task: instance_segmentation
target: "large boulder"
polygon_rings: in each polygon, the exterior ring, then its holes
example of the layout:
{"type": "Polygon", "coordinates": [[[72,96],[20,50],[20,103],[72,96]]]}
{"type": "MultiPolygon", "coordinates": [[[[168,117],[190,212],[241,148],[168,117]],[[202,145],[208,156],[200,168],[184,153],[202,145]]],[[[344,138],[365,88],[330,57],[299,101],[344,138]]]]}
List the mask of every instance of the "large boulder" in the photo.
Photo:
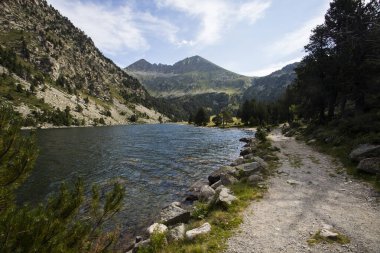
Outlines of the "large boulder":
{"type": "Polygon", "coordinates": [[[245,161],[243,157],[241,157],[237,158],[234,162],[232,162],[230,166],[237,166],[245,163],[245,161]]]}
{"type": "Polygon", "coordinates": [[[259,162],[251,162],[253,163],[248,163],[240,165],[235,167],[238,171],[239,172],[239,176],[240,178],[244,177],[248,177],[256,173],[261,171],[262,167],[259,162]]]}
{"type": "Polygon", "coordinates": [[[377,157],[373,158],[368,158],[361,160],[357,168],[362,171],[373,174],[380,174],[380,157],[377,157]]]}
{"type": "Polygon", "coordinates": [[[148,227],[147,231],[149,234],[150,235],[154,233],[163,233],[167,232],[168,228],[166,225],[158,223],[156,223],[152,224],[152,225],[148,227]]]}
{"type": "Polygon", "coordinates": [[[215,195],[215,191],[212,187],[208,185],[204,185],[201,189],[200,191],[199,198],[199,199],[203,201],[207,201],[211,200],[214,196],[215,195]]]}
{"type": "Polygon", "coordinates": [[[241,142],[250,143],[251,142],[255,139],[252,138],[244,137],[238,140],[241,142]]]}
{"type": "Polygon", "coordinates": [[[261,166],[261,167],[265,169],[268,168],[268,163],[264,161],[265,160],[257,156],[254,156],[253,159],[253,161],[258,162],[261,166]]]}
{"type": "Polygon", "coordinates": [[[162,209],[160,213],[160,220],[163,224],[170,225],[174,225],[178,223],[186,223],[189,221],[190,217],[190,212],[181,208],[178,202],[173,202],[173,203],[162,209]]]}
{"type": "Polygon", "coordinates": [[[206,222],[201,226],[197,228],[190,230],[186,232],[186,238],[190,240],[194,239],[195,238],[200,235],[207,234],[211,232],[211,226],[210,224],[206,222]]]}
{"type": "Polygon", "coordinates": [[[249,176],[247,180],[248,183],[253,186],[257,186],[258,184],[264,180],[264,179],[261,175],[257,175],[255,174],[250,176],[249,176]]]}
{"type": "Polygon", "coordinates": [[[238,182],[238,178],[237,180],[234,176],[227,174],[222,174],[220,178],[220,181],[222,185],[226,186],[237,183],[238,182]]]}
{"type": "Polygon", "coordinates": [[[170,229],[168,233],[168,239],[171,241],[176,241],[184,239],[185,235],[185,224],[181,223],[182,224],[179,224],[170,229]]]}
{"type": "Polygon", "coordinates": [[[190,186],[189,190],[189,194],[186,198],[187,201],[194,201],[199,199],[200,195],[201,188],[206,185],[210,185],[209,184],[208,180],[204,179],[202,179],[197,181],[192,185],[190,186]]]}
{"type": "Polygon", "coordinates": [[[349,155],[350,159],[357,162],[363,159],[373,157],[380,157],[380,145],[362,144],[355,148],[349,155]]]}
{"type": "Polygon", "coordinates": [[[219,181],[218,181],[211,185],[211,186],[215,191],[220,185],[221,187],[222,183],[220,179],[219,181]]]}
{"type": "Polygon", "coordinates": [[[211,185],[220,180],[221,175],[225,175],[227,174],[235,176],[239,175],[235,167],[228,166],[224,166],[213,172],[208,176],[208,180],[210,184],[211,185]]]}
{"type": "Polygon", "coordinates": [[[217,188],[216,193],[218,194],[216,199],[216,203],[217,203],[228,206],[229,205],[231,205],[233,201],[237,200],[237,198],[233,195],[232,195],[231,191],[227,188],[223,186],[221,186],[217,188]]]}
{"type": "Polygon", "coordinates": [[[250,154],[254,152],[254,149],[250,147],[248,148],[243,149],[240,153],[240,156],[244,156],[250,154]]]}

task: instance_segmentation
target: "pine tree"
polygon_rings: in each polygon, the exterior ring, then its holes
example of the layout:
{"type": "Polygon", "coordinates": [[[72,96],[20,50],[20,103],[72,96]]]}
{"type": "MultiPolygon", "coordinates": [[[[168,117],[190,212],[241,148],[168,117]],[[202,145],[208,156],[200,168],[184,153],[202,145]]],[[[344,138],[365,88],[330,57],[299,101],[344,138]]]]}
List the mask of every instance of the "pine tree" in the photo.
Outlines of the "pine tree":
{"type": "Polygon", "coordinates": [[[93,187],[91,201],[85,201],[83,182],[79,179],[74,186],[70,187],[66,184],[62,184],[59,193],[49,199],[47,203],[32,207],[27,205],[20,207],[14,203],[14,192],[27,177],[33,168],[37,155],[37,150],[33,136],[26,136],[20,132],[21,120],[16,117],[14,111],[8,106],[1,105],[0,110],[0,252],[8,253],[19,252],[103,252],[111,249],[118,239],[118,231],[104,232],[103,225],[121,209],[125,189],[119,184],[115,183],[112,190],[105,194],[103,198],[98,187],[93,187]]]}

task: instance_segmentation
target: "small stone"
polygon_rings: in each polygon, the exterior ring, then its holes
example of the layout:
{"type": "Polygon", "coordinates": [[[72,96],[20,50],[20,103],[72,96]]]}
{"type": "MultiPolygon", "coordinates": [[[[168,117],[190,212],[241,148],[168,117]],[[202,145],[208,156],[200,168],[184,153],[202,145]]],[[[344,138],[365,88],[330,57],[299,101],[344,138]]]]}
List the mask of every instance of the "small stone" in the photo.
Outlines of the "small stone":
{"type": "Polygon", "coordinates": [[[320,232],[320,236],[324,237],[325,238],[332,239],[336,239],[338,237],[338,233],[333,232],[327,229],[322,229],[320,232]]]}
{"type": "Polygon", "coordinates": [[[289,179],[291,180],[287,180],[287,183],[291,185],[298,185],[302,183],[300,182],[295,180],[289,179]]]}
{"type": "Polygon", "coordinates": [[[186,238],[190,240],[191,240],[200,235],[210,233],[211,229],[211,225],[210,224],[206,222],[201,226],[197,228],[190,230],[186,232],[186,238]]]}
{"type": "Polygon", "coordinates": [[[159,233],[165,233],[168,229],[168,227],[166,225],[158,223],[155,223],[151,225],[147,230],[147,231],[150,235],[154,233],[154,232],[159,233]]]}

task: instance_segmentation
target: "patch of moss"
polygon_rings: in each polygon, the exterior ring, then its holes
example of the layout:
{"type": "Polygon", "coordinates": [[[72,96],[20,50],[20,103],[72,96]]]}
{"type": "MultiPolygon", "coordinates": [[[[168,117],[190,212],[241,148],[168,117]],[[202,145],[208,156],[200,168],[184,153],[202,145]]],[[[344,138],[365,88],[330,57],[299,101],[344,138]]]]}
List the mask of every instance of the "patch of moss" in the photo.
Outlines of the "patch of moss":
{"type": "Polygon", "coordinates": [[[335,238],[330,238],[322,237],[320,234],[321,231],[319,230],[312,236],[307,241],[307,243],[312,246],[313,245],[326,242],[327,243],[333,243],[346,244],[350,243],[350,239],[346,236],[336,231],[331,231],[336,233],[339,235],[335,238]]]}

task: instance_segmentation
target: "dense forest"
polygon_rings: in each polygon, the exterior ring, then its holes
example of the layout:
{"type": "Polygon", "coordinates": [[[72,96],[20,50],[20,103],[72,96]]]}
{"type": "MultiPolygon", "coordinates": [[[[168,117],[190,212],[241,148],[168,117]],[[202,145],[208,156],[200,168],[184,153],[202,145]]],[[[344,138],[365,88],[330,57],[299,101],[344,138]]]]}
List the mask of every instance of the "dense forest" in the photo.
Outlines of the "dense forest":
{"type": "Polygon", "coordinates": [[[380,100],[380,6],[378,1],[373,0],[368,3],[358,0],[334,0],[325,16],[325,22],[315,28],[312,32],[309,43],[305,47],[306,55],[296,70],[297,76],[293,84],[289,86],[281,99],[275,103],[266,104],[255,101],[247,101],[240,106],[239,114],[245,124],[260,124],[299,120],[318,125],[327,125],[331,123],[337,125],[342,128],[342,132],[379,132],[380,114],[379,116],[380,100]]]}

